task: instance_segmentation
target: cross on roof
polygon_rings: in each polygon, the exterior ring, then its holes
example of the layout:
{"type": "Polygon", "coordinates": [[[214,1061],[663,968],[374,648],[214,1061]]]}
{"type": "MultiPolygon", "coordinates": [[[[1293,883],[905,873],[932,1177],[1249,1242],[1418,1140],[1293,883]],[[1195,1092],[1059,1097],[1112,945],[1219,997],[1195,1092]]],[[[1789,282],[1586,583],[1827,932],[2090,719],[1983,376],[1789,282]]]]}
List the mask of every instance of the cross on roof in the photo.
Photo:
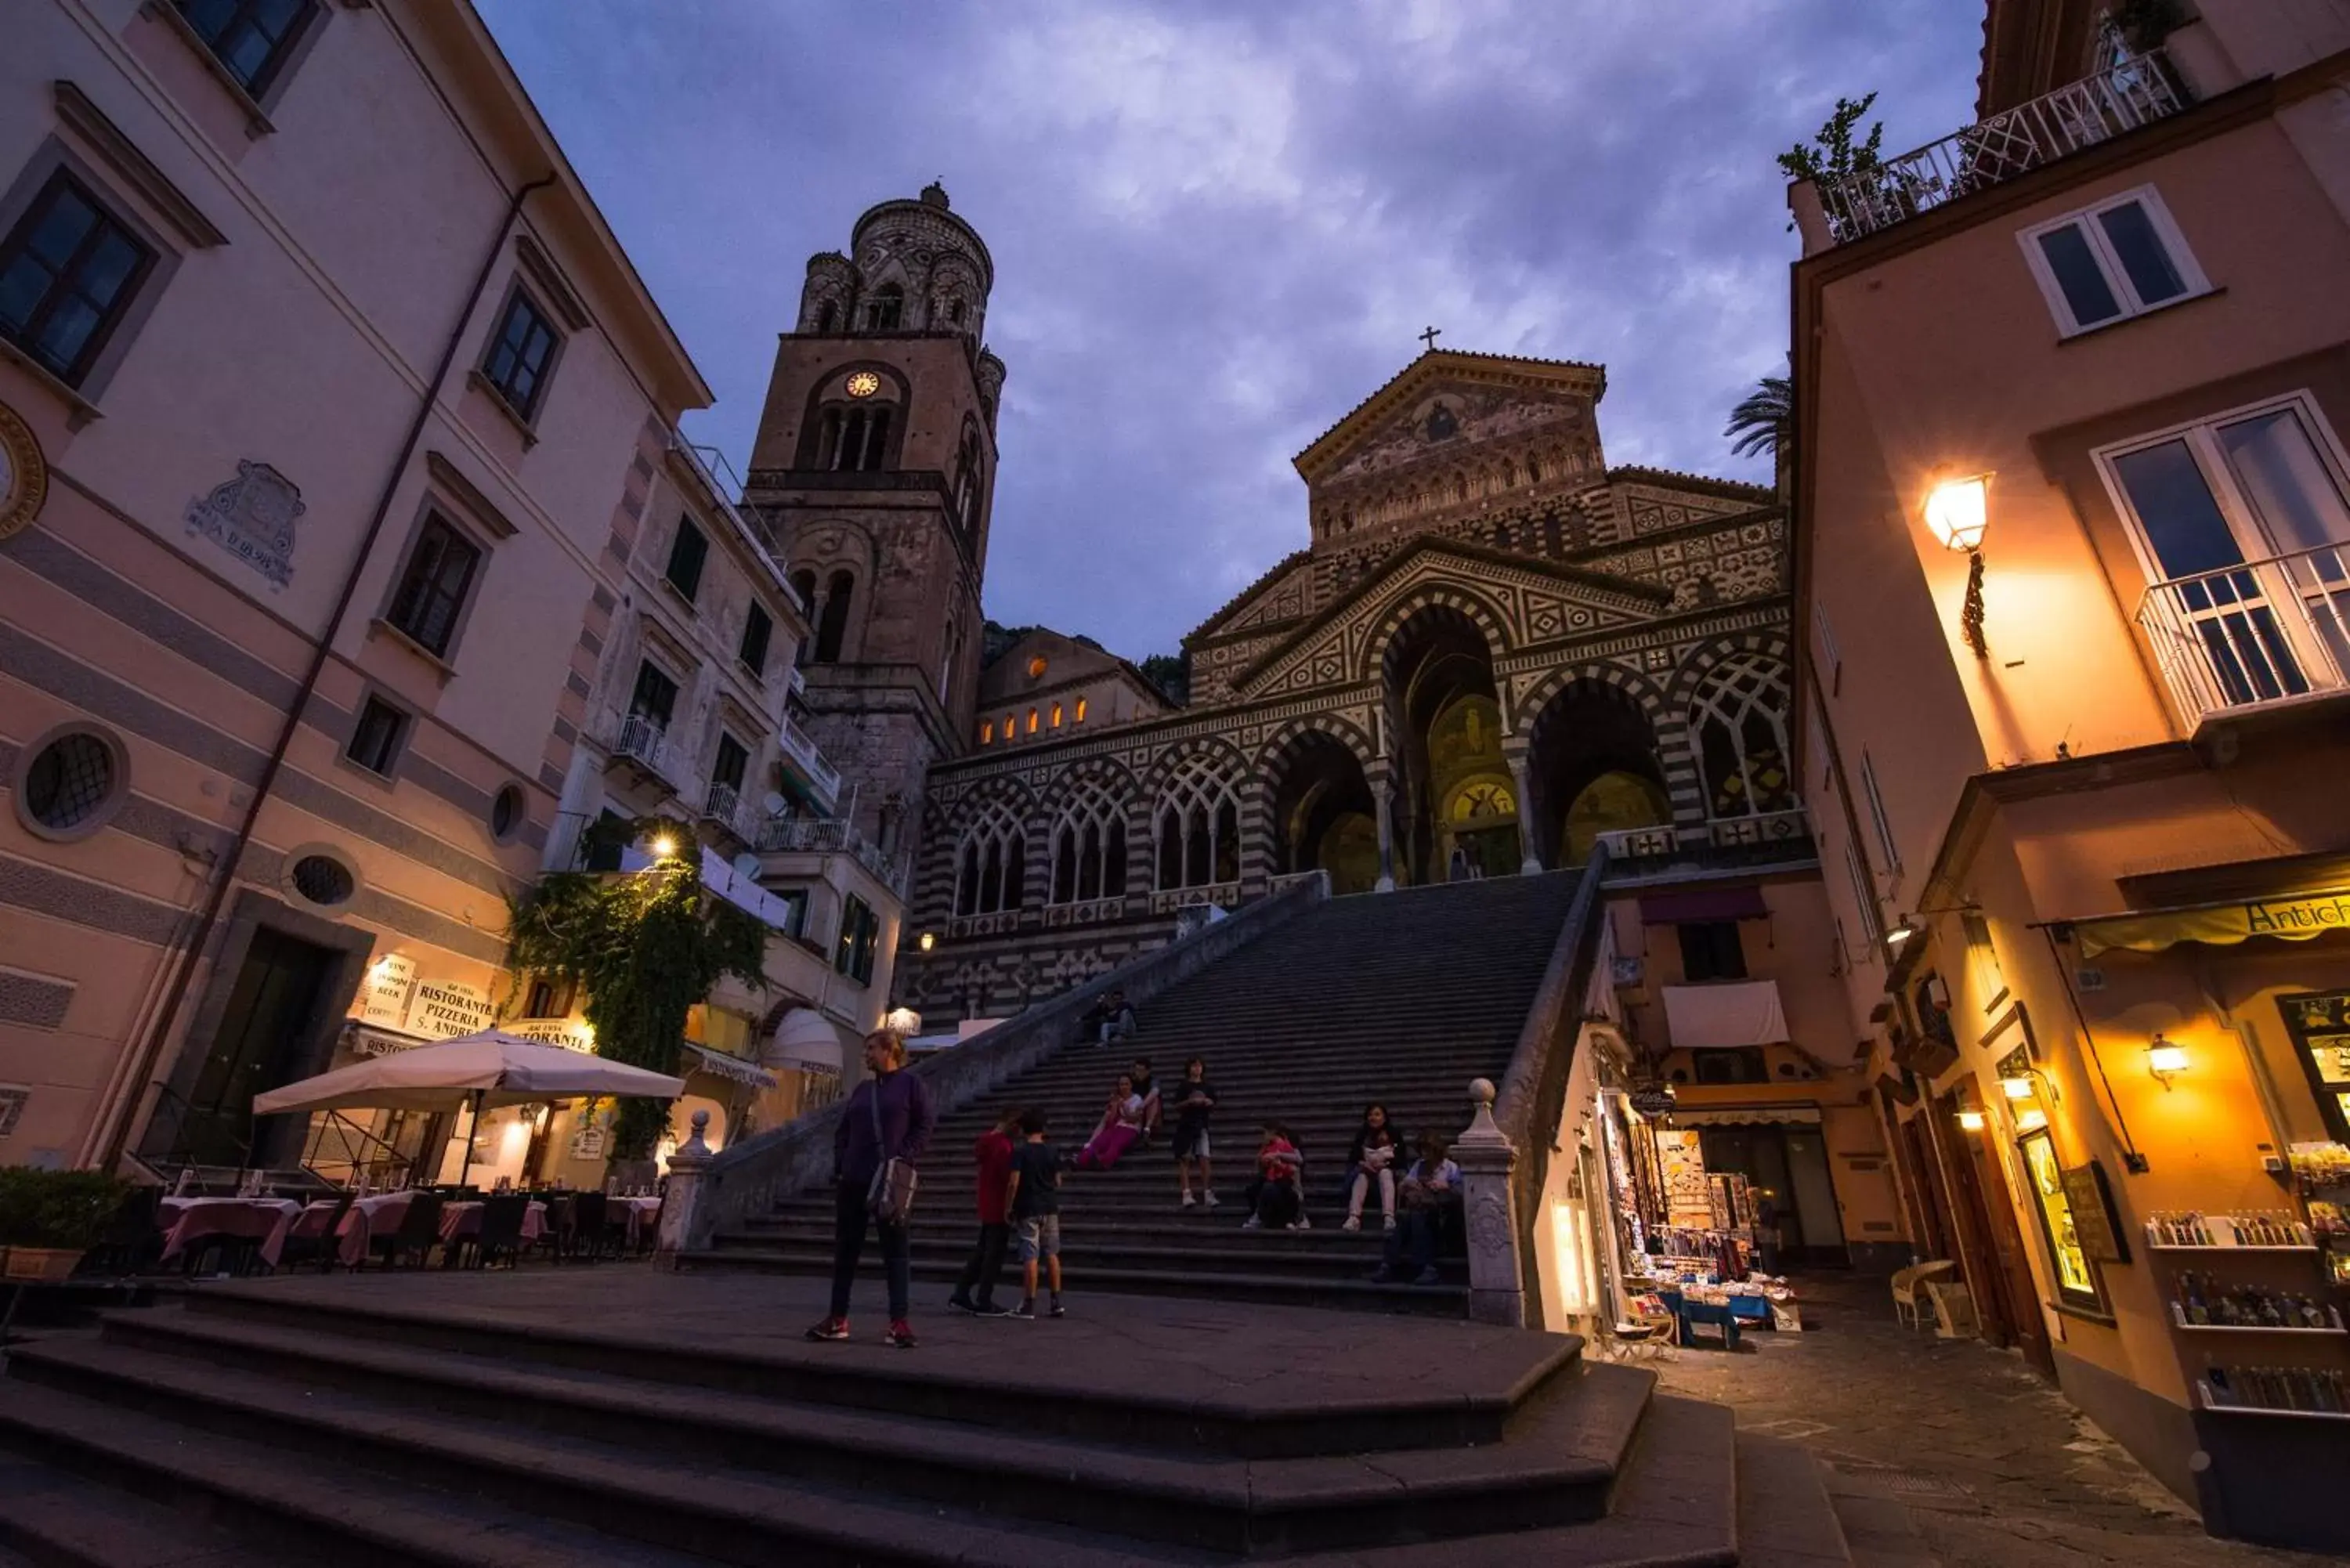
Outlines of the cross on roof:
{"type": "Polygon", "coordinates": [[[1419,336],[1425,345],[1427,351],[1432,352],[1436,339],[1441,332],[1430,325],[1419,336]]]}

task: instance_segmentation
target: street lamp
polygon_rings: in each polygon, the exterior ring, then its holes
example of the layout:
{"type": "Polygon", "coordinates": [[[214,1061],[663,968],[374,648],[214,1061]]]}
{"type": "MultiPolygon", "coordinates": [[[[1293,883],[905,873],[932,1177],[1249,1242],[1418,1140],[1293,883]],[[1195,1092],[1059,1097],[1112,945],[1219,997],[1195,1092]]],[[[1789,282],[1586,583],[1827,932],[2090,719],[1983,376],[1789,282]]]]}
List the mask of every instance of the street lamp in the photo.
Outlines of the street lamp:
{"type": "Polygon", "coordinates": [[[1933,487],[1925,503],[1925,522],[1939,542],[1947,549],[1966,552],[1969,557],[1969,576],[1961,615],[1961,636],[1978,658],[1986,658],[1988,651],[1983,631],[1982,583],[1985,566],[1979,548],[1987,528],[1987,491],[1991,474],[1945,481],[1933,487]]]}
{"type": "Polygon", "coordinates": [[[2158,1030],[2149,1043],[2147,1053],[2149,1072],[2168,1090],[2172,1076],[2189,1070],[2189,1054],[2185,1048],[2168,1042],[2158,1030]]]}
{"type": "Polygon", "coordinates": [[[657,836],[650,841],[650,847],[657,859],[667,859],[674,857],[677,850],[677,840],[671,836],[665,833],[657,836]]]}

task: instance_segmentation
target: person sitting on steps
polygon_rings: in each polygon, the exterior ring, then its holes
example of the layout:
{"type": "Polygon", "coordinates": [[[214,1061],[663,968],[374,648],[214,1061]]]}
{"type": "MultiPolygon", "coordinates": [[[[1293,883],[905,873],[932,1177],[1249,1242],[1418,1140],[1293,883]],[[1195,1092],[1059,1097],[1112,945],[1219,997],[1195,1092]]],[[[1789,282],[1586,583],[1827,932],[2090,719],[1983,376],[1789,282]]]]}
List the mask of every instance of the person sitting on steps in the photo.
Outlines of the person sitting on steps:
{"type": "Polygon", "coordinates": [[[1159,1131],[1162,1111],[1160,1089],[1153,1081],[1151,1062],[1148,1057],[1137,1056],[1132,1063],[1129,1073],[1134,1093],[1142,1098],[1142,1142],[1147,1146],[1155,1140],[1159,1131]]]}
{"type": "Polygon", "coordinates": [[[1379,1193],[1386,1231],[1397,1229],[1396,1199],[1397,1160],[1409,1144],[1399,1128],[1393,1124],[1384,1106],[1375,1103],[1367,1107],[1348,1153],[1347,1216],[1341,1229],[1349,1231],[1359,1231],[1366,1199],[1374,1185],[1379,1193]]]}
{"type": "Polygon", "coordinates": [[[1449,1145],[1440,1136],[1425,1135],[1419,1143],[1419,1156],[1398,1188],[1400,1225],[1387,1234],[1383,1264],[1370,1278],[1377,1283],[1399,1282],[1409,1268],[1411,1283],[1422,1287],[1441,1283],[1435,1258],[1446,1218],[1461,1201],[1461,1181],[1459,1167],[1447,1157],[1449,1145]]]}
{"type": "Polygon", "coordinates": [[[1134,1037],[1139,1026],[1135,1012],[1128,1002],[1122,989],[1112,989],[1094,1004],[1081,1018],[1081,1024],[1093,1037],[1097,1045],[1107,1046],[1116,1040],[1134,1037]]]}
{"type": "Polygon", "coordinates": [[[1131,1075],[1119,1074],[1097,1128],[1073,1162],[1076,1168],[1107,1170],[1143,1134],[1145,1110],[1144,1097],[1136,1092],[1131,1075]]]}
{"type": "Polygon", "coordinates": [[[1303,1157],[1287,1127],[1279,1122],[1264,1122],[1258,1157],[1258,1175],[1249,1187],[1245,1198],[1251,1211],[1243,1229],[1279,1228],[1295,1231],[1311,1229],[1303,1204],[1303,1157]]]}
{"type": "Polygon", "coordinates": [[[1186,1210],[1195,1207],[1191,1181],[1196,1173],[1200,1188],[1200,1201],[1211,1210],[1220,1205],[1212,1190],[1210,1160],[1209,1120],[1218,1096],[1207,1078],[1204,1059],[1193,1056],[1186,1064],[1182,1080],[1174,1092],[1178,1122],[1173,1149],[1179,1176],[1180,1207],[1186,1210]]]}

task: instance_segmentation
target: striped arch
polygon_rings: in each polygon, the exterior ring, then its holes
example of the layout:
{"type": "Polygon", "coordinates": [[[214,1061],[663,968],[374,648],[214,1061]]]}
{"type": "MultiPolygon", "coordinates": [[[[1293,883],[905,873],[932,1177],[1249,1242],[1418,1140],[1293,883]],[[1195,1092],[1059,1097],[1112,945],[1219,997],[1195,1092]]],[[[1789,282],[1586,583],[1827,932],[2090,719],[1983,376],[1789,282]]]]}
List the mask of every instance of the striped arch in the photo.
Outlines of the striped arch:
{"type": "Polygon", "coordinates": [[[1565,846],[1550,842],[1556,821],[1570,801],[1549,796],[1554,783],[1544,774],[1544,759],[1555,755],[1561,738],[1550,728],[1581,688],[1611,698],[1638,718],[1647,733],[1647,750],[1665,791],[1668,814],[1675,824],[1691,826],[1703,820],[1701,794],[1689,753],[1685,729],[1659,683],[1625,664],[1596,659],[1552,669],[1528,688],[1518,704],[1518,724],[1544,817],[1540,829],[1544,857],[1556,857],[1565,846]]]}
{"type": "Polygon", "coordinates": [[[1163,793],[1171,775],[1197,757],[1212,755],[1226,768],[1236,784],[1251,776],[1249,759],[1228,736],[1210,733],[1193,736],[1171,745],[1156,755],[1137,778],[1139,797],[1148,804],[1163,793]]]}
{"type": "Polygon", "coordinates": [[[1557,666],[1544,672],[1515,703],[1512,722],[1514,732],[1530,736],[1534,725],[1555,699],[1570,685],[1588,680],[1615,688],[1631,698],[1655,724],[1662,720],[1671,704],[1667,691],[1650,678],[1630,666],[1607,661],[1588,661],[1585,663],[1557,666]]]}
{"type": "Polygon", "coordinates": [[[1401,629],[1417,612],[1430,607],[1449,607],[1461,613],[1475,624],[1485,639],[1490,657],[1496,666],[1513,650],[1513,641],[1506,615],[1482,595],[1457,580],[1435,579],[1420,583],[1388,605],[1366,639],[1356,677],[1358,681],[1377,681],[1385,680],[1387,656],[1401,629]]]}
{"type": "Polygon", "coordinates": [[[1347,748],[1368,773],[1377,758],[1369,739],[1355,724],[1335,714],[1320,713],[1301,716],[1280,726],[1262,745],[1248,775],[1265,784],[1268,796],[1276,790],[1285,767],[1283,755],[1290,742],[1305,732],[1316,731],[1327,734],[1347,748]]]}
{"type": "Polygon", "coordinates": [[[1329,736],[1357,759],[1367,784],[1378,761],[1368,737],[1355,724],[1335,714],[1315,712],[1289,721],[1275,730],[1260,748],[1243,793],[1243,839],[1241,863],[1244,880],[1252,888],[1266,885],[1275,871],[1275,850],[1278,836],[1275,809],[1294,763],[1288,748],[1299,736],[1312,732],[1329,736]]]}
{"type": "Polygon", "coordinates": [[[1725,659],[1740,655],[1756,655],[1783,666],[1792,664],[1792,647],[1784,636],[1774,632],[1758,631],[1712,639],[1691,649],[1673,672],[1667,691],[1668,701],[1677,707],[1686,708],[1700,681],[1725,659]]]}

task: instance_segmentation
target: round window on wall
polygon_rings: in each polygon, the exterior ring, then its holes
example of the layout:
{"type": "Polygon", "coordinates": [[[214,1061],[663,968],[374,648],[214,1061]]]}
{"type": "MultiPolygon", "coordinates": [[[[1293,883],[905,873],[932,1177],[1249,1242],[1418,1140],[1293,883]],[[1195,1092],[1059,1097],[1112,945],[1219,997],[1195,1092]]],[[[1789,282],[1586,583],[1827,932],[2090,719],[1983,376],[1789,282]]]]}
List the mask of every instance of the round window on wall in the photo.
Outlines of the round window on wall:
{"type": "Polygon", "coordinates": [[[301,855],[293,861],[287,877],[292,890],[306,902],[322,908],[334,908],[348,903],[356,893],[357,882],[353,870],[340,859],[327,853],[312,852],[301,855]]]}
{"type": "Polygon", "coordinates": [[[97,831],[120,805],[128,790],[127,759],[119,742],[110,735],[94,729],[76,727],[51,733],[27,750],[28,760],[16,782],[16,796],[19,816],[30,831],[50,839],[72,839],[97,831]]]}
{"type": "Polygon", "coordinates": [[[510,842],[524,826],[525,810],[523,793],[519,785],[510,784],[498,791],[492,803],[488,824],[494,839],[501,843],[510,842]]]}

